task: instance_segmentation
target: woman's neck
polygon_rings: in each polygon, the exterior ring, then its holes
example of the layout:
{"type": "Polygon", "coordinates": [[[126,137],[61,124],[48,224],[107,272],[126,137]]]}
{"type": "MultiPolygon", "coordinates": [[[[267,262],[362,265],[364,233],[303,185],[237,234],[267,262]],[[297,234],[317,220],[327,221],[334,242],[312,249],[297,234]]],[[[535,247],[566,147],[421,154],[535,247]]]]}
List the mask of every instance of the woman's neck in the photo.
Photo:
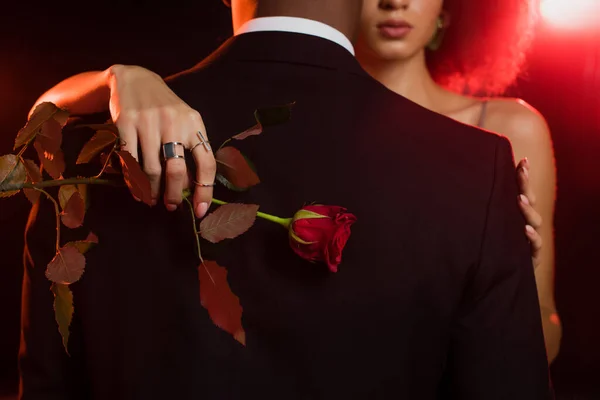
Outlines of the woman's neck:
{"type": "Polygon", "coordinates": [[[424,52],[420,52],[411,58],[406,60],[384,60],[370,55],[358,54],[358,60],[366,71],[373,77],[389,89],[424,107],[436,112],[442,112],[440,107],[444,102],[447,92],[434,82],[426,66],[424,52]]]}

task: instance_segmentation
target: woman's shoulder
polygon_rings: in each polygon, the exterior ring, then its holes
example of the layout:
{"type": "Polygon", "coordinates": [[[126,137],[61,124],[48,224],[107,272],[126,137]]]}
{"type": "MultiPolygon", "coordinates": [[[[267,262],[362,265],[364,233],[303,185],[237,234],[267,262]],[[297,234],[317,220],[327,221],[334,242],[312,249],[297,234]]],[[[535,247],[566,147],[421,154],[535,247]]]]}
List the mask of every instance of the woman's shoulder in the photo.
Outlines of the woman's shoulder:
{"type": "Polygon", "coordinates": [[[485,128],[492,131],[506,136],[510,138],[523,139],[523,136],[533,136],[543,134],[549,130],[545,119],[539,111],[522,99],[514,98],[491,98],[486,100],[486,113],[484,123],[485,128]]]}
{"type": "Polygon", "coordinates": [[[491,98],[486,100],[486,113],[483,126],[485,129],[507,137],[512,143],[516,158],[519,160],[521,155],[525,155],[543,149],[550,149],[552,147],[549,128],[545,119],[541,113],[522,99],[512,98],[491,98]]]}

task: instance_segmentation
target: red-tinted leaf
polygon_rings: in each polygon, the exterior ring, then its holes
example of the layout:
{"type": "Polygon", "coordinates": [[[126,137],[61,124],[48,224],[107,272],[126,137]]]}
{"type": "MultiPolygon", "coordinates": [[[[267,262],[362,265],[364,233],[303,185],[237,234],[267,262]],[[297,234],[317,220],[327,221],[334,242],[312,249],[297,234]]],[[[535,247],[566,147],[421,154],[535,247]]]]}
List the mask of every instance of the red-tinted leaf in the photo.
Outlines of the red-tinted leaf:
{"type": "Polygon", "coordinates": [[[9,197],[19,192],[19,190],[3,191],[12,185],[25,183],[27,178],[26,168],[17,156],[12,154],[8,154],[0,157],[0,198],[5,197],[9,197]]]}
{"type": "Polygon", "coordinates": [[[51,119],[42,124],[40,132],[36,137],[36,141],[39,141],[45,151],[55,155],[60,150],[62,141],[62,127],[55,119],[51,119]]]}
{"type": "MultiPolygon", "coordinates": [[[[42,181],[42,175],[39,167],[31,160],[25,159],[24,162],[27,174],[27,182],[35,184],[42,181]]],[[[35,204],[39,198],[41,193],[39,191],[32,189],[24,189],[24,193],[28,199],[32,204],[35,204]]]]}
{"type": "Polygon", "coordinates": [[[56,153],[47,152],[39,140],[39,135],[34,142],[34,146],[36,150],[41,163],[46,171],[48,172],[53,179],[61,179],[62,174],[65,169],[65,164],[63,152],[59,149],[56,153]]]}
{"type": "Polygon", "coordinates": [[[120,172],[114,167],[113,162],[114,159],[111,155],[111,159],[106,164],[107,160],[108,154],[103,152],[100,156],[100,161],[102,165],[106,165],[106,167],[104,170],[104,174],[120,174],[120,172]]]}
{"type": "Polygon", "coordinates": [[[215,179],[216,177],[216,181],[220,183],[227,188],[234,191],[242,192],[248,190],[243,188],[239,188],[235,186],[225,178],[222,174],[218,173],[217,173],[215,179]]]}
{"type": "Polygon", "coordinates": [[[57,122],[58,122],[61,127],[61,128],[65,126],[70,116],[68,111],[63,109],[58,109],[56,113],[53,115],[53,119],[57,122]]]}
{"type": "Polygon", "coordinates": [[[81,241],[77,241],[71,242],[71,245],[75,247],[80,253],[84,254],[91,249],[94,245],[98,243],[98,239],[96,235],[94,233],[90,232],[87,237],[86,240],[81,241]]]}
{"type": "Polygon", "coordinates": [[[263,127],[268,126],[272,126],[284,123],[291,119],[291,110],[295,103],[295,102],[280,106],[260,108],[256,110],[254,114],[257,124],[243,132],[232,137],[232,139],[243,140],[251,136],[255,136],[260,135],[263,131],[263,127]]]}
{"type": "Polygon", "coordinates": [[[52,177],[54,179],[60,179],[65,168],[65,165],[63,153],[61,149],[62,137],[62,126],[54,119],[50,119],[43,123],[40,132],[35,139],[34,146],[37,150],[40,161],[44,167],[52,177]]]}
{"type": "Polygon", "coordinates": [[[217,151],[215,157],[218,162],[217,167],[218,172],[230,183],[237,188],[246,189],[256,185],[260,183],[260,179],[250,166],[246,159],[240,151],[233,147],[224,147],[217,151]]]}
{"type": "Polygon", "coordinates": [[[88,185],[86,184],[77,184],[77,190],[79,193],[84,203],[86,212],[89,207],[88,185]]]}
{"type": "Polygon", "coordinates": [[[79,184],[81,185],[63,185],[59,188],[58,199],[60,206],[63,211],[61,218],[64,225],[70,228],[76,228],[81,226],[85,215],[85,211],[87,208],[87,185],[79,184]]]}
{"type": "Polygon", "coordinates": [[[14,149],[20,147],[31,140],[35,135],[39,133],[44,123],[52,118],[60,109],[56,107],[53,103],[45,102],[37,106],[26,124],[18,133],[15,142],[14,149]]]}
{"type": "Polygon", "coordinates": [[[227,281],[227,270],[216,263],[212,261],[207,261],[200,265],[199,270],[200,290],[201,304],[208,312],[214,324],[225,331],[233,335],[236,340],[245,345],[245,335],[242,324],[242,308],[240,304],[239,299],[232,291],[227,281]]]}
{"type": "Polygon", "coordinates": [[[76,186],[74,185],[63,185],[59,187],[58,197],[59,203],[63,211],[66,207],[68,202],[72,195],[78,191],[76,186]]]}
{"type": "Polygon", "coordinates": [[[24,189],[24,193],[25,195],[32,205],[36,204],[39,199],[41,193],[39,191],[32,189],[24,189]]]}
{"type": "Polygon", "coordinates": [[[90,232],[85,240],[92,243],[96,243],[97,244],[99,239],[98,239],[97,235],[92,232],[90,232]]]}
{"type": "Polygon", "coordinates": [[[139,164],[129,152],[123,150],[115,152],[120,157],[124,179],[132,195],[147,204],[152,206],[152,201],[150,181],[145,173],[144,173],[139,164]]]}
{"type": "Polygon", "coordinates": [[[64,348],[68,352],[68,342],[70,334],[69,326],[70,326],[72,319],[74,310],[73,303],[73,295],[68,285],[53,283],[51,289],[54,295],[54,303],[55,319],[57,323],[59,332],[62,338],[64,348]]]}
{"type": "Polygon", "coordinates": [[[65,246],[58,250],[52,261],[47,265],[46,276],[52,282],[63,284],[71,284],[78,281],[81,277],[84,271],[86,261],[84,255],[71,243],[67,243],[65,246]]]}
{"type": "Polygon", "coordinates": [[[263,130],[262,124],[258,123],[256,125],[237,135],[233,136],[233,139],[242,140],[243,140],[251,136],[256,136],[261,134],[263,130]]]}
{"type": "Polygon", "coordinates": [[[24,167],[25,165],[28,180],[33,183],[38,183],[42,181],[42,175],[40,169],[40,167],[33,161],[25,158],[24,163],[24,167]]]}
{"type": "Polygon", "coordinates": [[[257,121],[265,127],[270,126],[278,125],[286,122],[291,119],[291,114],[292,108],[296,103],[294,102],[280,106],[268,107],[260,108],[255,111],[255,117],[257,121]]]}
{"type": "Polygon", "coordinates": [[[203,238],[213,243],[219,242],[225,239],[232,239],[244,233],[254,224],[259,207],[258,205],[248,204],[241,204],[231,203],[219,207],[212,213],[203,219],[200,225],[200,233],[203,238]]]}
{"type": "Polygon", "coordinates": [[[114,145],[118,137],[113,133],[107,130],[100,130],[86,143],[80,153],[76,163],[78,164],[87,163],[91,161],[94,157],[102,151],[102,150],[110,145],[114,145]]]}
{"type": "Polygon", "coordinates": [[[61,218],[62,222],[66,227],[74,229],[80,227],[83,223],[85,215],[85,204],[78,191],[72,194],[65,206],[64,210],[61,214],[61,218]]]}

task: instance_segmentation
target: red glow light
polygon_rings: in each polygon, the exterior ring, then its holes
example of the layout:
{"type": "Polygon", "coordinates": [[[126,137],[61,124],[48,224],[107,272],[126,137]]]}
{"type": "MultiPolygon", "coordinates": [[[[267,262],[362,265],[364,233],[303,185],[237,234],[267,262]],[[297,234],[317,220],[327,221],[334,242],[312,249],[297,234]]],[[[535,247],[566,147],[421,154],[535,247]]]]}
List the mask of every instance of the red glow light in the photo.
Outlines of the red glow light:
{"type": "Polygon", "coordinates": [[[545,21],[550,24],[559,28],[574,29],[585,29],[596,25],[600,14],[600,0],[542,0],[540,4],[540,12],[545,21]]]}

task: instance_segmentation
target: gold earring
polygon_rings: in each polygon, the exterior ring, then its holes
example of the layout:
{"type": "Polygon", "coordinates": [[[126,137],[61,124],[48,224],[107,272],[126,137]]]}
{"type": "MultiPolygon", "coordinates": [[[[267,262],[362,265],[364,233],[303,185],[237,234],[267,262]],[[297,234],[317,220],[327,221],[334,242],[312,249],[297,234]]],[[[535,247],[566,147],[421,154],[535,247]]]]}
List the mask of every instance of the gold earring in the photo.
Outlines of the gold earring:
{"type": "Polygon", "coordinates": [[[444,20],[442,16],[439,16],[436,21],[436,30],[433,36],[427,46],[428,50],[434,51],[438,50],[441,46],[445,32],[444,20]]]}

